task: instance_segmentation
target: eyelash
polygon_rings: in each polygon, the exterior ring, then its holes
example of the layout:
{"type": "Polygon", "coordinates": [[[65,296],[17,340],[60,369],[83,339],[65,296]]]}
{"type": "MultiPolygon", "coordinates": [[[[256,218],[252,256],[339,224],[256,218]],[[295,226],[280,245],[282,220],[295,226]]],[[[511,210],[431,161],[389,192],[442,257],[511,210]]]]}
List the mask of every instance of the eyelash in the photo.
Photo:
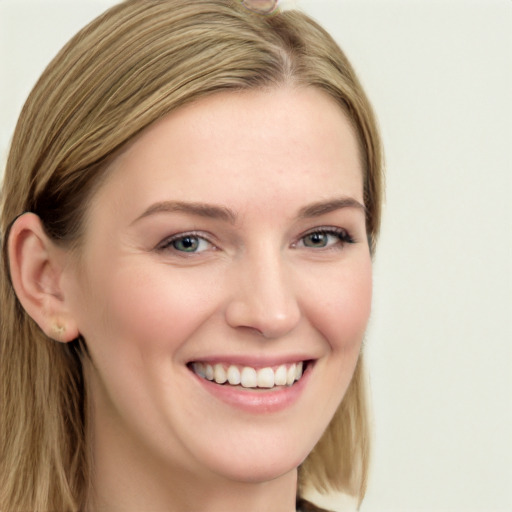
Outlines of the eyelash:
{"type": "MultiPolygon", "coordinates": [[[[339,241],[334,245],[342,247],[347,244],[351,244],[355,243],[354,238],[350,235],[348,231],[342,228],[330,227],[319,227],[307,232],[301,236],[298,242],[292,244],[293,249],[297,247],[298,243],[302,242],[304,247],[312,249],[321,249],[326,250],[333,249],[333,244],[322,247],[309,247],[304,244],[304,239],[312,235],[328,235],[336,237],[339,241]]],[[[196,239],[206,242],[215,248],[215,246],[203,233],[192,231],[171,236],[157,246],[157,251],[164,251],[172,248],[173,244],[181,240],[185,240],[187,238],[196,239]]],[[[174,247],[175,252],[186,254],[197,254],[197,251],[182,251],[174,247]]]]}
{"type": "MultiPolygon", "coordinates": [[[[174,235],[166,239],[160,244],[158,245],[157,250],[162,251],[168,250],[175,243],[181,240],[188,238],[194,239],[198,239],[206,242],[212,246],[215,247],[213,243],[202,233],[192,231],[191,232],[182,233],[174,235]]],[[[195,251],[188,252],[179,250],[174,247],[175,252],[179,253],[190,254],[194,254],[195,251]]]]}
{"type": "MultiPolygon", "coordinates": [[[[356,242],[355,240],[346,229],[334,227],[320,227],[313,229],[301,236],[300,241],[303,242],[306,237],[319,234],[322,235],[328,235],[336,237],[339,241],[334,245],[337,247],[342,247],[347,244],[353,244],[356,242]]],[[[334,248],[332,245],[329,246],[315,248],[320,249],[326,250],[334,248]]],[[[310,247],[312,249],[316,249],[312,247],[310,247]]]]}

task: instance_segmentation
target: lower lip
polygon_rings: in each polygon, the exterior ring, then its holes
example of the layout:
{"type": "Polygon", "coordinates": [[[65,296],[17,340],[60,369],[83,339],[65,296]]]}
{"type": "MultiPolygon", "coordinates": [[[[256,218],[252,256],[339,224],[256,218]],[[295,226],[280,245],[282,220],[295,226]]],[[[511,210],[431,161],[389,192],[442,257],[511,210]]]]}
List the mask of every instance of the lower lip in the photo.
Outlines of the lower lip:
{"type": "Polygon", "coordinates": [[[291,406],[297,401],[308,382],[313,364],[309,361],[300,380],[296,381],[292,386],[284,386],[274,390],[263,390],[260,388],[256,391],[249,388],[242,389],[227,385],[220,385],[199,376],[191,372],[198,382],[211,394],[220,400],[229,405],[248,412],[256,414],[275,413],[283,410],[291,406]]]}

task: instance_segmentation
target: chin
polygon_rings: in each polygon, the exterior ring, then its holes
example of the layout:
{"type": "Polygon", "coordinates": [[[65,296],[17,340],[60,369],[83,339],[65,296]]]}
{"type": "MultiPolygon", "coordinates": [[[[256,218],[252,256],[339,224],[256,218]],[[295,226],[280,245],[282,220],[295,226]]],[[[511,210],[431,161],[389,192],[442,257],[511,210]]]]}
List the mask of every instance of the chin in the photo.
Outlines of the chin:
{"type": "Polygon", "coordinates": [[[305,459],[314,446],[311,442],[293,445],[289,442],[278,440],[259,442],[255,439],[250,445],[240,448],[226,447],[220,455],[218,450],[210,454],[202,461],[213,472],[230,480],[245,483],[262,483],[274,480],[295,471],[305,459]],[[308,449],[304,448],[306,444],[308,449]]]}
{"type": "Polygon", "coordinates": [[[241,483],[250,484],[264,483],[278,479],[296,471],[301,461],[294,462],[284,461],[276,461],[271,463],[267,460],[261,463],[242,464],[238,465],[232,465],[228,468],[219,468],[218,473],[228,479],[234,481],[241,483]]]}

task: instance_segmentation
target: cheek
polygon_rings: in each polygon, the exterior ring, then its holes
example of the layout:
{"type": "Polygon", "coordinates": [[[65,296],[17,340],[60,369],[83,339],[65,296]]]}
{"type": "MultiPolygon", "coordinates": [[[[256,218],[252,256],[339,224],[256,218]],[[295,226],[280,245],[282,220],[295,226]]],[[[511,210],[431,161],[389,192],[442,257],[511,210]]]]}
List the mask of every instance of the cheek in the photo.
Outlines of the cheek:
{"type": "Polygon", "coordinates": [[[88,292],[84,299],[88,306],[88,313],[83,316],[82,333],[85,338],[96,371],[88,376],[96,407],[108,418],[113,406],[135,430],[140,430],[139,416],[144,415],[149,426],[155,419],[154,412],[168,410],[167,397],[162,393],[176,377],[175,369],[182,369],[181,349],[211,314],[216,299],[211,298],[204,279],[202,288],[191,276],[173,272],[165,266],[146,266],[127,265],[116,270],[105,271],[95,276],[91,288],[94,292],[88,292]]]}
{"type": "Polygon", "coordinates": [[[333,352],[341,351],[345,353],[353,350],[357,356],[361,345],[371,312],[372,292],[372,270],[371,261],[369,257],[332,273],[329,279],[324,281],[323,286],[317,288],[317,292],[310,295],[310,311],[317,328],[329,343],[333,352]]]}
{"type": "Polygon", "coordinates": [[[150,354],[157,358],[162,352],[169,356],[169,348],[175,349],[185,342],[209,315],[215,301],[214,287],[207,285],[209,281],[199,276],[185,275],[173,272],[164,266],[154,268],[150,271],[132,266],[128,266],[96,281],[95,289],[100,291],[97,295],[100,299],[89,298],[94,304],[95,313],[87,322],[92,330],[91,339],[105,340],[111,346],[126,353],[136,351],[139,356],[146,357],[150,354]]]}

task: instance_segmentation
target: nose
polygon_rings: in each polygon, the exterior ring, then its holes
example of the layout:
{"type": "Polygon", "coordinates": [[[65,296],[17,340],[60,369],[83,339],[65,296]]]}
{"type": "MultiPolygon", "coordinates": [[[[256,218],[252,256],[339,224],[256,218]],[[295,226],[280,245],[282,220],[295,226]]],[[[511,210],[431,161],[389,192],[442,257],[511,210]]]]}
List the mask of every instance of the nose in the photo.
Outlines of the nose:
{"type": "Polygon", "coordinates": [[[294,330],[301,318],[300,305],[294,289],[294,282],[291,271],[279,256],[267,251],[267,254],[261,254],[265,251],[259,251],[259,254],[251,258],[243,258],[238,263],[231,276],[231,297],[225,311],[226,321],[232,328],[241,329],[250,329],[269,339],[282,337],[294,330]]]}

